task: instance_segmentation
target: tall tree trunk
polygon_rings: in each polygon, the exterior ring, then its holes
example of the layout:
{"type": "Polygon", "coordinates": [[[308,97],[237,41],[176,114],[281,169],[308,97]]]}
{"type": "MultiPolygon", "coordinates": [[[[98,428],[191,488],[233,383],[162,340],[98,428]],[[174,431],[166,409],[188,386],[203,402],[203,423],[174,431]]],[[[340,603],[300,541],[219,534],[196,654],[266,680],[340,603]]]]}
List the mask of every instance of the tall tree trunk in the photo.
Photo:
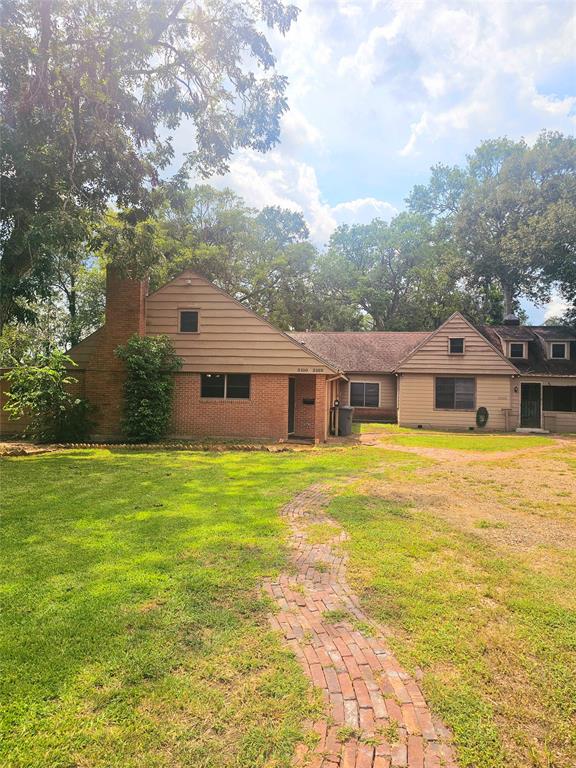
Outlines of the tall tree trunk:
{"type": "Polygon", "coordinates": [[[80,341],[80,336],[77,325],[77,296],[75,280],[75,276],[71,273],[70,278],[70,289],[67,295],[68,301],[68,307],[70,318],[70,325],[69,342],[72,347],[80,341]]]}
{"type": "Polygon", "coordinates": [[[508,283],[502,280],[501,283],[503,293],[504,301],[504,316],[514,314],[514,287],[508,283]]]}

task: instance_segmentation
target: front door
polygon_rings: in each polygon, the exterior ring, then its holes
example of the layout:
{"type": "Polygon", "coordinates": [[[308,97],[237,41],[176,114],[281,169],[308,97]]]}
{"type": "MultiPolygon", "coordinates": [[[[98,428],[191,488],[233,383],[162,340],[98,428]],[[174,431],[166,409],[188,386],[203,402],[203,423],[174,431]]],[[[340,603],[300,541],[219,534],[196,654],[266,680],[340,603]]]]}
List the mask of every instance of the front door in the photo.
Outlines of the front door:
{"type": "Polygon", "coordinates": [[[288,434],[293,434],[295,427],[295,378],[289,378],[289,388],[288,411],[288,434]]]}
{"type": "Polygon", "coordinates": [[[541,385],[534,383],[523,383],[521,386],[521,411],[520,426],[526,428],[541,428],[541,385]]]}

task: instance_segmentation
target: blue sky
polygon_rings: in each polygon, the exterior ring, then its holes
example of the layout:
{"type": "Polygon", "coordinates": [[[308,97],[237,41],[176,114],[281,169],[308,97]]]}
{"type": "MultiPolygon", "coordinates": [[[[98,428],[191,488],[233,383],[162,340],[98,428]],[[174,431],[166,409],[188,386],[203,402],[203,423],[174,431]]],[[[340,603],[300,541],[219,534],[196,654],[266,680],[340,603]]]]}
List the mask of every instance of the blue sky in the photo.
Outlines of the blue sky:
{"type": "MultiPolygon", "coordinates": [[[[289,78],[288,98],[291,109],[283,119],[282,143],[266,156],[244,151],[234,157],[228,176],[214,181],[218,186],[228,185],[254,206],[273,204],[303,210],[315,241],[322,246],[338,223],[366,222],[377,216],[388,219],[404,207],[404,200],[414,184],[426,181],[430,166],[437,162],[460,164],[482,139],[504,135],[532,140],[543,127],[574,134],[576,127],[576,0],[295,0],[301,11],[298,21],[284,38],[276,33],[269,36],[278,60],[278,71],[289,78]]],[[[176,137],[179,149],[185,149],[185,126],[176,137]]],[[[541,320],[545,310],[532,310],[533,321],[541,320]]]]}

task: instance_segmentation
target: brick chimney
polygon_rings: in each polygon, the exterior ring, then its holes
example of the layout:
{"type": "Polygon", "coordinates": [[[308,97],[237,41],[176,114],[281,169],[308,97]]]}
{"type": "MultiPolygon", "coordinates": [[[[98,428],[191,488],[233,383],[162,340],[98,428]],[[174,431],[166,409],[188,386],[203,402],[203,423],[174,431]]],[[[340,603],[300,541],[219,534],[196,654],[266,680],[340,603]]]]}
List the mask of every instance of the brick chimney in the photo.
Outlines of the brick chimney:
{"type": "Polygon", "coordinates": [[[145,335],[145,303],[147,291],[147,281],[123,277],[115,266],[108,265],[106,277],[106,298],[105,325],[97,332],[95,353],[86,371],[85,386],[86,397],[96,408],[96,435],[103,438],[120,437],[123,399],[124,365],[115,354],[116,348],[127,341],[134,334],[145,335]]]}
{"type": "Polygon", "coordinates": [[[116,266],[108,265],[106,275],[106,302],[104,331],[102,341],[99,347],[103,364],[108,357],[108,365],[115,369],[124,367],[113,352],[117,346],[125,343],[134,334],[145,335],[145,300],[147,292],[147,281],[123,277],[116,266]]]}

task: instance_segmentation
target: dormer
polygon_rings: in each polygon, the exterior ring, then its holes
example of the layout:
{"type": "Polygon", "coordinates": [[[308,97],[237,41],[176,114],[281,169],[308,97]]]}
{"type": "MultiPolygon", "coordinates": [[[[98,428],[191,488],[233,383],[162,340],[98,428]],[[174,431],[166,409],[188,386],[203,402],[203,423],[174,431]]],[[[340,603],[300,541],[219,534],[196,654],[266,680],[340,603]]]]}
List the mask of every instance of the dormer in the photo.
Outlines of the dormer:
{"type": "Polygon", "coordinates": [[[566,327],[556,326],[543,326],[533,329],[542,346],[546,359],[557,361],[567,361],[571,359],[573,350],[572,345],[576,338],[576,334],[570,329],[566,327]]]}
{"type": "Polygon", "coordinates": [[[547,358],[555,360],[570,360],[570,340],[560,340],[558,341],[550,341],[546,343],[547,351],[547,358]]]}
{"type": "Polygon", "coordinates": [[[526,360],[528,357],[528,340],[514,341],[510,340],[506,342],[506,356],[512,360],[526,360]]]}
{"type": "Polygon", "coordinates": [[[529,358],[530,344],[535,338],[533,333],[525,326],[513,325],[510,321],[504,325],[494,327],[493,330],[496,334],[500,342],[502,350],[505,356],[512,361],[525,361],[529,358]]]}

